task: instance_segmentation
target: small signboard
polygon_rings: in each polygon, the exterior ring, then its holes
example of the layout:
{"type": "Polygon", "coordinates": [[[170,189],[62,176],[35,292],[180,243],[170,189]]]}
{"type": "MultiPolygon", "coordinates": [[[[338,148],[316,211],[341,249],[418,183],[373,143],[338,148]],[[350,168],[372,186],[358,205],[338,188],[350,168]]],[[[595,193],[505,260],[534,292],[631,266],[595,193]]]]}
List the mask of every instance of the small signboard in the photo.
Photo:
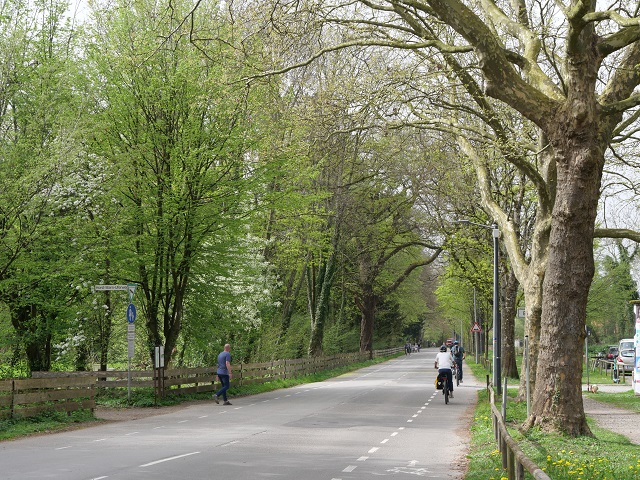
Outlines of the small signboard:
{"type": "Polygon", "coordinates": [[[126,314],[127,320],[129,324],[133,324],[135,322],[136,316],[136,309],[134,305],[135,304],[130,303],[128,306],[126,314]]]}
{"type": "Polygon", "coordinates": [[[95,285],[94,288],[95,291],[104,291],[121,290],[126,291],[130,288],[129,287],[128,285],[95,285]]]}
{"type": "Polygon", "coordinates": [[[518,307],[517,310],[517,318],[525,318],[525,308],[523,307],[518,307]]]}
{"type": "Polygon", "coordinates": [[[474,322],[472,329],[471,327],[471,332],[478,333],[482,332],[482,330],[480,326],[477,322],[474,322]]]}

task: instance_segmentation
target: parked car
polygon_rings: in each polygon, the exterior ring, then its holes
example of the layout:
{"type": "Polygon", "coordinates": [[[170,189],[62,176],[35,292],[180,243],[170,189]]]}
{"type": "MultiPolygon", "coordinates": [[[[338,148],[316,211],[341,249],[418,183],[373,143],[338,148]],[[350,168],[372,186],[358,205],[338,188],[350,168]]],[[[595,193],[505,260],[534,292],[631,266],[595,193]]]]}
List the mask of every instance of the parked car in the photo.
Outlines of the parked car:
{"type": "Polygon", "coordinates": [[[633,372],[635,361],[635,349],[625,349],[620,351],[617,358],[618,370],[622,373],[633,372]]]}
{"type": "Polygon", "coordinates": [[[635,342],[633,338],[628,338],[620,340],[618,347],[619,352],[630,349],[635,349],[635,342]]]}

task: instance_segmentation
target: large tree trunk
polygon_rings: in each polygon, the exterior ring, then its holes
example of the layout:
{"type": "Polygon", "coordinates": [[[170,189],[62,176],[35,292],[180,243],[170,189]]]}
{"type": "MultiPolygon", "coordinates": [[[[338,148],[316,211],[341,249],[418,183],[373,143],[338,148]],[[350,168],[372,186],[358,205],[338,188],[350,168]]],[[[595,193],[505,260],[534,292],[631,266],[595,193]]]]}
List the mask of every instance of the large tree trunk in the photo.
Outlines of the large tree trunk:
{"type": "Polygon", "coordinates": [[[545,381],[537,381],[533,399],[531,424],[553,429],[574,436],[591,434],[585,418],[582,400],[581,380],[582,376],[582,350],[584,342],[587,298],[594,271],[593,250],[593,231],[597,210],[603,158],[603,151],[595,140],[590,142],[584,131],[597,132],[597,126],[592,124],[560,128],[552,141],[558,154],[558,185],[550,237],[548,262],[543,286],[544,292],[541,325],[540,348],[545,354],[538,359],[536,377],[545,381]]]}

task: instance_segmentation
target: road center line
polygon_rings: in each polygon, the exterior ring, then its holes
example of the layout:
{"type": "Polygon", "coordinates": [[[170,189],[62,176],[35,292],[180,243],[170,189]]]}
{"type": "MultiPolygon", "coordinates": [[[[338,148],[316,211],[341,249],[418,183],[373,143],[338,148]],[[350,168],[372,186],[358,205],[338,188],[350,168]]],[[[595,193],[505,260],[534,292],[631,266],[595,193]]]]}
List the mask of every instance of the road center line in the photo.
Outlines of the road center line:
{"type": "Polygon", "coordinates": [[[370,457],[366,456],[362,456],[358,458],[357,461],[365,461],[370,457]]]}
{"type": "Polygon", "coordinates": [[[342,471],[345,472],[352,472],[358,467],[354,465],[353,465],[349,465],[342,471]]]}
{"type": "Polygon", "coordinates": [[[201,453],[199,451],[197,452],[193,452],[181,455],[170,457],[152,462],[138,466],[141,467],[146,467],[154,465],[161,463],[178,459],[197,454],[201,453]]]}
{"type": "Polygon", "coordinates": [[[370,454],[374,453],[380,448],[378,447],[374,447],[372,448],[367,452],[370,454]]]}
{"type": "Polygon", "coordinates": [[[383,444],[387,443],[389,440],[388,438],[383,440],[379,443],[383,444]]]}

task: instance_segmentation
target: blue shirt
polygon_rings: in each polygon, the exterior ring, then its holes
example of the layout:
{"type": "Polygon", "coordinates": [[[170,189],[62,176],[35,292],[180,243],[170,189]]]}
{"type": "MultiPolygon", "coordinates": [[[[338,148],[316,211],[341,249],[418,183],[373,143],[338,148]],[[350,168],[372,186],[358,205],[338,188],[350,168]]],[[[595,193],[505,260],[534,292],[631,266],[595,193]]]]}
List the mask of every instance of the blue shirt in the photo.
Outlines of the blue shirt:
{"type": "Polygon", "coordinates": [[[218,360],[217,374],[220,374],[229,375],[228,368],[227,370],[226,362],[232,363],[231,362],[231,357],[230,352],[224,351],[218,355],[218,357],[217,362],[218,360]]]}

